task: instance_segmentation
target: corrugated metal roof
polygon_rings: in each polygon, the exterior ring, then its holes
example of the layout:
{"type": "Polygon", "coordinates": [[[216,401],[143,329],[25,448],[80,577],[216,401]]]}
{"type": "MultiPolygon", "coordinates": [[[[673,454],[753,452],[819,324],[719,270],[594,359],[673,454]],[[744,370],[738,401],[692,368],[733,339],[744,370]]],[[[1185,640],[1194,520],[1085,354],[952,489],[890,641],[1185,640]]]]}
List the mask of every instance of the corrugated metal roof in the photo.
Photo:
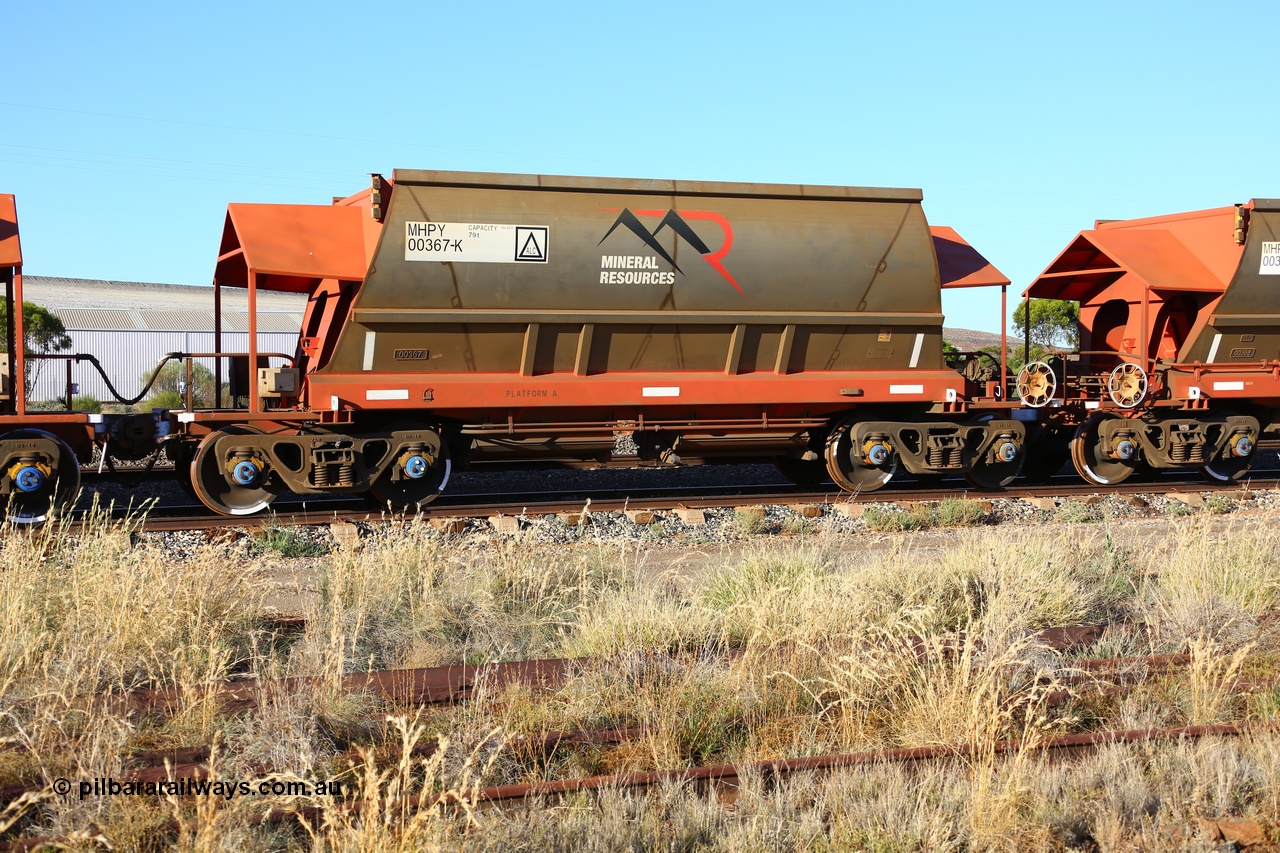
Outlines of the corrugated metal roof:
{"type": "Polygon", "coordinates": [[[67,330],[135,330],[141,328],[133,311],[118,309],[56,309],[52,312],[60,318],[67,330]]]}
{"type": "MultiPolygon", "coordinates": [[[[257,315],[257,328],[259,332],[277,332],[298,333],[301,323],[301,314],[286,312],[266,312],[260,311],[257,315]]],[[[233,331],[248,331],[248,314],[241,312],[224,312],[223,317],[224,330],[233,331]]]]}
{"type": "Polygon", "coordinates": [[[139,309],[135,313],[140,315],[144,328],[154,331],[180,331],[209,329],[213,327],[214,315],[212,310],[171,310],[139,309]]]}
{"type": "MultiPolygon", "coordinates": [[[[104,330],[121,331],[213,331],[214,317],[212,310],[111,309],[54,309],[54,313],[62,320],[66,329],[90,331],[104,330]]],[[[300,312],[258,312],[258,332],[298,333],[301,322],[300,312]]],[[[223,311],[223,327],[226,332],[247,331],[247,314],[243,312],[223,311]]]]}

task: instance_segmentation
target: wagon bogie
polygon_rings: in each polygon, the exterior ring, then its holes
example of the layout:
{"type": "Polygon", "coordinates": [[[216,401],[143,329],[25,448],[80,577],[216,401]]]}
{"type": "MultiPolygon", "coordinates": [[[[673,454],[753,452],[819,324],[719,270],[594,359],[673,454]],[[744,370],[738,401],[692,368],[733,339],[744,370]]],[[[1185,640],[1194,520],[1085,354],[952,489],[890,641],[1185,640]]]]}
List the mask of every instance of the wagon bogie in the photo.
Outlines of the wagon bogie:
{"type": "Polygon", "coordinates": [[[450,454],[439,431],[428,426],[398,425],[384,430],[350,434],[312,428],[299,432],[268,434],[248,425],[236,425],[209,433],[190,456],[189,475],[194,492],[207,507],[223,515],[249,515],[265,509],[280,494],[286,491],[304,495],[374,492],[381,504],[391,500],[400,508],[425,505],[445,486],[450,468],[450,454]]]}

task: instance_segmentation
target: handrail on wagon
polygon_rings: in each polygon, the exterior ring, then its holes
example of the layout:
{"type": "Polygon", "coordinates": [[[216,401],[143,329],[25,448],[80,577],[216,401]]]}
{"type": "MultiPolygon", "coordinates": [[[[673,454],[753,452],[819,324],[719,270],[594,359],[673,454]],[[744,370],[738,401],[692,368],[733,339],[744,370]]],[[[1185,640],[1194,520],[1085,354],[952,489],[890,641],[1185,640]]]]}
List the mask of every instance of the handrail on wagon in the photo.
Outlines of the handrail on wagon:
{"type": "MultiPolygon", "coordinates": [[[[169,361],[186,361],[186,393],[184,402],[188,410],[193,409],[194,382],[193,367],[195,358],[249,357],[249,353],[231,352],[171,352],[162,357],[151,373],[151,377],[138,395],[132,398],[124,398],[117,390],[96,356],[89,354],[26,354],[27,360],[66,361],[66,411],[73,411],[72,363],[88,362],[95,368],[117,403],[128,406],[135,405],[147,396],[160,374],[162,369],[169,361]]],[[[283,360],[292,368],[295,356],[272,352],[257,352],[258,358],[278,358],[283,360]]]]}

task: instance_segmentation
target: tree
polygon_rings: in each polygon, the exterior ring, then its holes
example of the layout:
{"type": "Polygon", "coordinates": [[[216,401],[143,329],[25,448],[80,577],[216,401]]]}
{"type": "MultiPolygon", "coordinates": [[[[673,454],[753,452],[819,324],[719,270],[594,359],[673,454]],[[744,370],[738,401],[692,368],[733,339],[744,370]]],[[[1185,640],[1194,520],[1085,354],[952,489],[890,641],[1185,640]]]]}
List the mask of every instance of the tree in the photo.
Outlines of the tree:
{"type": "Polygon", "coordinates": [[[1026,328],[1027,308],[1030,304],[1030,342],[1033,348],[1043,352],[1050,349],[1073,350],[1078,347],[1079,339],[1078,325],[1079,319],[1079,306],[1077,302],[1049,299],[1031,299],[1020,304],[1015,311],[1012,329],[1018,339],[1022,341],[1026,328]]]}
{"type": "MultiPolygon", "coordinates": [[[[56,353],[70,349],[72,343],[61,320],[47,309],[34,303],[23,301],[22,314],[24,338],[23,351],[26,356],[56,353]]],[[[40,373],[47,362],[43,360],[25,360],[24,383],[29,398],[40,373]]],[[[7,329],[8,319],[8,305],[0,302],[0,329],[7,329]]],[[[0,334],[0,352],[7,351],[6,334],[0,334]]]]}
{"type": "MultiPolygon", "coordinates": [[[[149,399],[142,404],[143,410],[153,408],[184,409],[186,396],[181,389],[186,382],[187,374],[185,361],[168,361],[159,370],[159,375],[151,386],[149,399]]],[[[204,408],[211,407],[214,401],[215,379],[213,372],[207,366],[195,361],[192,365],[192,403],[195,408],[204,408]]],[[[144,384],[150,381],[156,370],[152,369],[141,377],[144,384]]]]}

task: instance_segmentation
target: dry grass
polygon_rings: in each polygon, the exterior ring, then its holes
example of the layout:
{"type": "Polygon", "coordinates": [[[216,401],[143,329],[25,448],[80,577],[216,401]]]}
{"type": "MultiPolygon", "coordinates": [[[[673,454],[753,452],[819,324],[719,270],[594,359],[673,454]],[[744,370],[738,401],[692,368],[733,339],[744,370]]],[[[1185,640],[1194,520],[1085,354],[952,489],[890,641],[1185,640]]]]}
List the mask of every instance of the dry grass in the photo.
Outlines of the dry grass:
{"type": "Polygon", "coordinates": [[[411,522],[313,560],[314,577],[294,592],[307,608],[305,633],[282,639],[258,628],[278,573],[279,554],[211,544],[180,564],[140,543],[130,526],[106,523],[77,538],[57,529],[8,533],[0,543],[0,687],[0,779],[121,776],[133,749],[218,744],[212,770],[220,780],[258,779],[267,767],[281,780],[340,779],[361,810],[327,810],[319,823],[262,823],[266,809],[330,804],[318,797],[158,798],[47,796],[0,813],[0,832],[65,836],[87,850],[97,834],[118,850],[170,845],[192,850],[632,849],[981,850],[1195,846],[1197,817],[1236,814],[1273,823],[1280,819],[1280,741],[1268,732],[1240,740],[1113,748],[1061,761],[1035,751],[1038,739],[1070,731],[1278,718],[1280,703],[1271,693],[1242,699],[1230,687],[1236,679],[1272,677],[1275,643],[1268,626],[1280,607],[1280,565],[1273,519],[1233,518],[1224,534],[1199,515],[1140,548],[1063,527],[953,531],[939,548],[904,539],[879,552],[828,532],[764,542],[708,560],[672,563],[669,554],[602,542],[565,548],[442,536],[411,522]],[[703,792],[678,786],[570,800],[561,808],[475,809],[465,793],[477,785],[935,743],[972,745],[969,758],[917,767],[879,766],[771,786],[749,778],[731,808],[703,792]],[[343,674],[373,669],[558,656],[597,658],[553,694],[480,687],[467,705],[425,711],[389,708],[338,689],[343,674]],[[1070,659],[1027,638],[1039,627],[1118,620],[1142,621],[1149,630],[1114,633],[1088,656],[1189,651],[1193,664],[1120,698],[1051,705],[1046,700],[1073,673],[1070,659]],[[199,689],[237,674],[265,678],[320,676],[290,691],[265,691],[256,710],[230,716],[199,689]],[[641,734],[619,745],[541,751],[527,738],[602,726],[636,726],[641,734]],[[110,697],[140,687],[181,687],[185,704],[170,718],[136,718],[110,697]],[[457,792],[462,806],[412,809],[406,797],[457,792]],[[997,756],[991,745],[1007,738],[1026,741],[1024,750],[997,756]],[[353,745],[365,751],[352,766],[339,757],[353,745]],[[414,749],[439,738],[434,753],[414,749]]]}

